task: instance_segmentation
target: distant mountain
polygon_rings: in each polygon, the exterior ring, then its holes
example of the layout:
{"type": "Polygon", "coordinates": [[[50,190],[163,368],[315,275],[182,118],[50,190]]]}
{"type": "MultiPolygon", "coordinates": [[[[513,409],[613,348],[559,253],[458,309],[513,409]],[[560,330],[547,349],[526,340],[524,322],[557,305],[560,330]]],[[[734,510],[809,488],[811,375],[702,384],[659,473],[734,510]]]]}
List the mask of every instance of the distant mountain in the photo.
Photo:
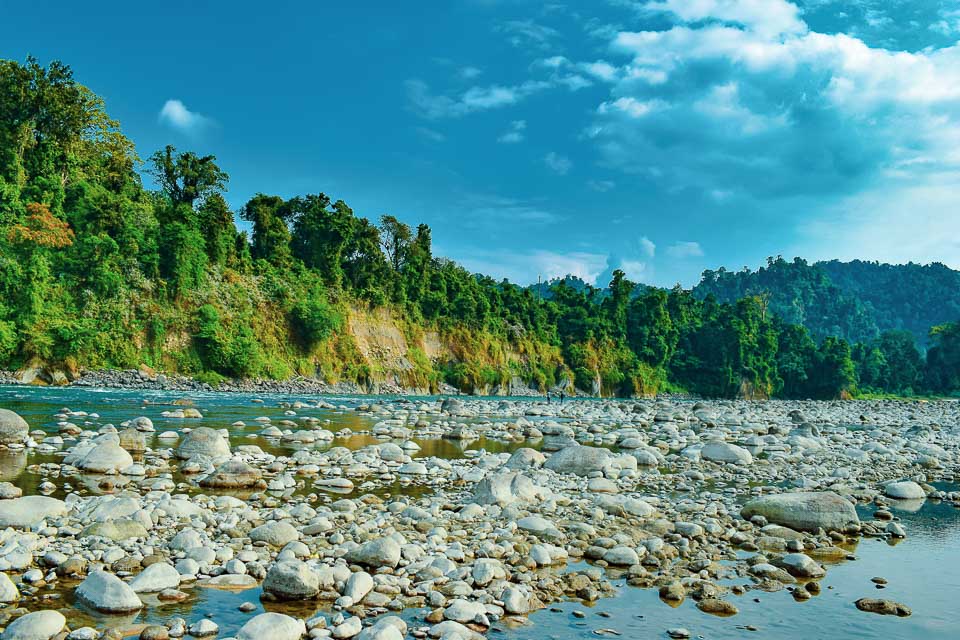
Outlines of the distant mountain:
{"type": "Polygon", "coordinates": [[[768,259],[767,265],[754,271],[747,269],[735,272],[724,269],[705,271],[699,284],[693,288],[694,295],[702,299],[711,294],[720,301],[731,302],[748,295],[757,295],[764,299],[769,311],[787,322],[804,325],[815,337],[840,336],[851,342],[873,342],[884,330],[908,330],[921,345],[926,346],[930,327],[960,319],[960,272],[939,263],[894,265],[856,260],[851,262],[832,261],[812,263],[796,257],[791,263],[778,256],[768,259]]]}

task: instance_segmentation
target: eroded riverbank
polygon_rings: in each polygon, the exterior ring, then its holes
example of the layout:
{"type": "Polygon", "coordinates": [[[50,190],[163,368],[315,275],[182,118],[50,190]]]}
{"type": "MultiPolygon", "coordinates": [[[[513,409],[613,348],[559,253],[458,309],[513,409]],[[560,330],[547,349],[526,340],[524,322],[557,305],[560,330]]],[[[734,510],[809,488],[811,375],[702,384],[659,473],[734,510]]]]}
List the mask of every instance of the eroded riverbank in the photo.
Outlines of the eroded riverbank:
{"type": "Polygon", "coordinates": [[[760,629],[764,637],[788,637],[797,624],[815,638],[817,621],[856,625],[864,637],[934,637],[952,630],[937,597],[955,579],[946,569],[924,583],[894,567],[939,567],[956,556],[955,477],[958,462],[957,403],[874,403],[579,401],[560,406],[528,401],[325,397],[11,388],[0,389],[0,405],[25,417],[31,433],[21,450],[16,443],[0,457],[0,474],[23,493],[55,496],[46,518],[32,505],[19,527],[4,532],[0,561],[20,595],[2,611],[10,621],[25,610],[60,610],[76,638],[113,628],[138,633],[142,624],[162,625],[146,633],[177,633],[210,615],[220,637],[253,633],[240,628],[264,609],[291,615],[289,635],[379,638],[428,635],[450,638],[502,631],[516,637],[664,634],[669,630],[735,638],[760,629]],[[825,496],[818,523],[780,508],[745,521],[740,509],[754,499],[799,491],[825,496]],[[863,597],[885,598],[912,606],[915,615],[904,619],[857,611],[852,602],[863,597]],[[91,577],[109,583],[77,606],[77,587],[91,577]],[[890,584],[879,590],[857,568],[873,562],[890,584]],[[919,493],[910,503],[883,495],[919,493]],[[103,611],[119,605],[132,609],[123,615],[103,611]],[[99,599],[122,593],[125,605],[99,599]]]}

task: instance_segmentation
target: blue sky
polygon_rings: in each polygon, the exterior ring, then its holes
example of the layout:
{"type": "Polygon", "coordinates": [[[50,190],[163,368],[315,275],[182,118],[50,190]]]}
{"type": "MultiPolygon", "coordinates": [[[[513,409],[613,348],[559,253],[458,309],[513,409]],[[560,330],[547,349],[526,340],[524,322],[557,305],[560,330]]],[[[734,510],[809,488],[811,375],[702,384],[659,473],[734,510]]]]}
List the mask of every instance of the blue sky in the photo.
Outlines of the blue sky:
{"type": "Polygon", "coordinates": [[[0,2],[0,58],[61,59],[73,66],[77,78],[102,96],[144,158],[165,144],[215,154],[231,176],[228,200],[237,207],[258,191],[286,196],[319,191],[348,202],[358,214],[374,219],[385,213],[433,227],[436,250],[480,272],[525,283],[568,272],[605,283],[612,269],[620,266],[635,280],[661,285],[694,284],[703,268],[757,266],[768,256],[960,263],[960,45],[960,2],[881,0],[652,0],[598,0],[548,3],[517,0],[450,0],[442,2],[264,3],[243,2],[0,2]]]}

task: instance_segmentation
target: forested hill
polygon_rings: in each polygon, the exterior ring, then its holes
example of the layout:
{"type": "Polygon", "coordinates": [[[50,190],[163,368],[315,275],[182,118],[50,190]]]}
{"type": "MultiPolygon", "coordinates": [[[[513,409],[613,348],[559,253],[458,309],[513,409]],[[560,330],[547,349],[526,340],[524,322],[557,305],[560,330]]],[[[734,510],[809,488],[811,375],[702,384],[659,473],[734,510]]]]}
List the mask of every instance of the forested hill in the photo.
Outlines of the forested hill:
{"type": "Polygon", "coordinates": [[[728,271],[724,269],[705,271],[701,281],[692,291],[700,300],[711,294],[721,301],[733,301],[746,296],[760,296],[772,313],[789,323],[802,324],[816,337],[839,336],[850,342],[874,343],[885,331],[904,330],[910,332],[919,345],[927,346],[931,328],[957,319],[960,315],[960,273],[940,263],[895,265],[856,260],[849,262],[831,261],[812,263],[796,257],[791,263],[779,257],[768,259],[767,265],[756,270],[728,271]]]}
{"type": "Polygon", "coordinates": [[[648,395],[666,391],[725,397],[838,398],[861,390],[950,393],[960,390],[960,322],[938,327],[925,360],[900,333],[855,346],[828,333],[860,337],[878,327],[873,299],[852,292],[841,297],[824,269],[773,263],[760,279],[797,289],[782,307],[796,306],[790,321],[808,323],[819,314],[832,316],[813,325],[817,334],[768,314],[764,296],[752,294],[751,275],[721,274],[707,278],[699,293],[712,286],[728,303],[677,288],[667,291],[631,283],[619,269],[602,290],[573,279],[549,283],[545,292],[471,273],[450,260],[434,255],[430,228],[383,215],[376,222],[355,213],[347,203],[317,190],[290,198],[260,192],[234,212],[226,202],[229,174],[216,157],[165,146],[142,160],[100,98],[73,78],[71,68],[57,61],[45,67],[30,58],[24,63],[0,60],[0,367],[48,382],[64,382],[83,369],[144,367],[192,375],[213,385],[226,378],[286,378],[299,375],[379,389],[383,383],[428,393],[449,385],[470,393],[513,392],[517,387],[625,395],[648,395]],[[250,223],[250,235],[234,226],[235,216],[250,223]],[[151,174],[158,189],[145,188],[140,174],[151,174]]]}

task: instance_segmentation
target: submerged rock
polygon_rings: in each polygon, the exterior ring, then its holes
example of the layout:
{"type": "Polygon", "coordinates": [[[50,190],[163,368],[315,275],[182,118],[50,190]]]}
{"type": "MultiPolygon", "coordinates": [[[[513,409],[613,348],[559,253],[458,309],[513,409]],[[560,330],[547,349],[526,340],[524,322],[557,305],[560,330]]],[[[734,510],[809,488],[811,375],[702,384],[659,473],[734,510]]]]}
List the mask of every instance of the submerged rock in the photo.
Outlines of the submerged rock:
{"type": "Polygon", "coordinates": [[[894,601],[885,599],[861,598],[855,602],[855,606],[862,611],[880,614],[881,615],[894,615],[900,617],[907,617],[913,614],[911,609],[905,605],[894,601]]]}

